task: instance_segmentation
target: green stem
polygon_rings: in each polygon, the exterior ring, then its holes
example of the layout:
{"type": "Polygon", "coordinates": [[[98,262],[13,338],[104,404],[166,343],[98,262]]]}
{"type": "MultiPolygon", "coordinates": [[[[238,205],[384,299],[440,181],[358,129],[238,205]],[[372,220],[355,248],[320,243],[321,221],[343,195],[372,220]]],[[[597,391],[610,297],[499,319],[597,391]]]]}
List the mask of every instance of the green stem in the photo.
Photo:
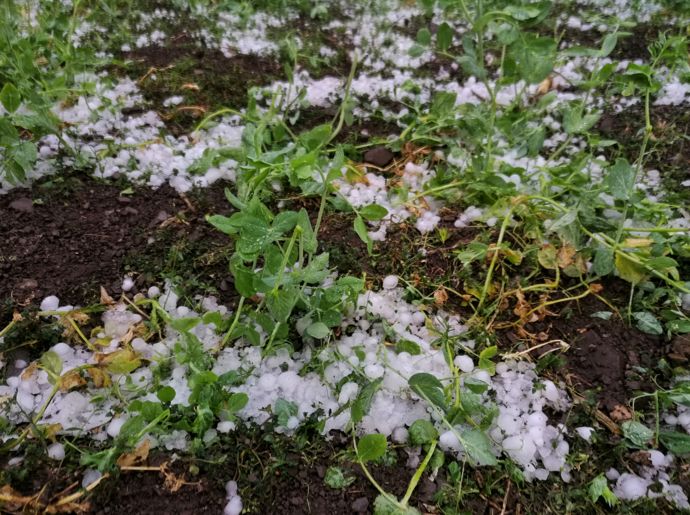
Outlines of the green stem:
{"type": "Polygon", "coordinates": [[[478,306],[476,310],[478,314],[485,302],[493,278],[493,274],[497,263],[500,251],[500,247],[502,243],[513,213],[513,206],[508,211],[501,226],[498,239],[495,245],[494,251],[481,294],[478,306]]]}
{"type": "Polygon", "coordinates": [[[435,439],[430,445],[429,449],[424,460],[420,465],[411,479],[409,484],[405,495],[401,501],[402,504],[406,506],[422,476],[436,448],[437,442],[435,439]]]}

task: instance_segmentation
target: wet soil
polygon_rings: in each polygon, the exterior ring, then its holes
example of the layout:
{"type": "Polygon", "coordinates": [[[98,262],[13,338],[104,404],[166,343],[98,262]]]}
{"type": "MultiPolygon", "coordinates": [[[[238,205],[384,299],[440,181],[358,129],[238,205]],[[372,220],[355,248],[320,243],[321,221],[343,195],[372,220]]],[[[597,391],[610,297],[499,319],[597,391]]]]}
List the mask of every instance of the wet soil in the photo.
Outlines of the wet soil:
{"type": "MultiPolygon", "coordinates": [[[[564,354],[565,366],[561,372],[567,382],[581,391],[592,391],[599,405],[608,414],[620,405],[626,405],[636,391],[653,391],[652,371],[666,350],[662,337],[646,334],[631,326],[614,313],[608,321],[591,315],[598,312],[610,311],[610,306],[591,295],[579,301],[570,303],[556,314],[541,321],[524,325],[529,333],[540,334],[539,339],[545,341],[555,339],[564,340],[571,348],[564,354]]],[[[627,288],[624,284],[612,281],[600,294],[618,306],[625,305],[625,292],[627,288]]],[[[498,335],[502,344],[509,346],[520,340],[514,332],[509,330],[498,335]]]]}
{"type": "Polygon", "coordinates": [[[184,198],[168,186],[155,190],[139,188],[125,194],[115,185],[84,177],[70,181],[67,189],[62,189],[49,181],[32,189],[17,189],[0,198],[0,216],[3,238],[0,248],[0,294],[5,310],[36,304],[46,295],[57,295],[63,303],[84,305],[98,300],[99,287],[103,286],[112,295],[120,295],[123,276],[130,273],[135,280],[135,292],[166,277],[177,276],[182,282],[208,286],[226,302],[232,299],[226,279],[228,275],[226,256],[230,249],[229,239],[211,227],[204,219],[206,213],[228,213],[229,205],[224,198],[221,186],[207,190],[201,195],[184,198]]]}
{"type": "Polygon", "coordinates": [[[170,132],[177,136],[188,133],[204,117],[222,108],[243,109],[248,103],[248,91],[253,87],[267,85],[282,75],[282,67],[277,59],[241,54],[227,57],[217,49],[207,49],[196,42],[184,31],[173,37],[165,47],[153,46],[122,53],[121,58],[130,63],[113,69],[118,73],[125,73],[138,82],[144,96],[161,116],[170,132]],[[175,106],[165,106],[164,101],[173,96],[182,96],[184,101],[175,106]]]}

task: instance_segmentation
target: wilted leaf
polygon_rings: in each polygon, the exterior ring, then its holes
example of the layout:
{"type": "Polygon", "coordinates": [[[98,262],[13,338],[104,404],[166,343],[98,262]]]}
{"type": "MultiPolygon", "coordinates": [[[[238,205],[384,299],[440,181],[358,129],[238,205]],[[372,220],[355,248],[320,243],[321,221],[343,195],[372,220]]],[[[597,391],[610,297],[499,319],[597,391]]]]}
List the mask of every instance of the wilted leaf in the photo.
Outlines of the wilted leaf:
{"type": "Polygon", "coordinates": [[[80,387],[85,385],[86,381],[81,375],[80,371],[77,369],[73,369],[61,376],[59,380],[59,387],[62,392],[66,392],[80,387]]]}
{"type": "Polygon", "coordinates": [[[123,453],[117,460],[116,465],[121,468],[130,467],[145,462],[148,457],[150,449],[150,439],[146,438],[132,453],[123,453]]]}

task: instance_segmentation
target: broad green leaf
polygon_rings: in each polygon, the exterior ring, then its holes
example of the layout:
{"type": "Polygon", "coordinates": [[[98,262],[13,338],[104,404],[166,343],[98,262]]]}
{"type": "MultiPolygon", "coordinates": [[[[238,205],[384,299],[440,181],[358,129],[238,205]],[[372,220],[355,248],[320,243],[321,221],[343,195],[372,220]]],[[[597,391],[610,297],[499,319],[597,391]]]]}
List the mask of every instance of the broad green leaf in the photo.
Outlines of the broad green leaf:
{"type": "Polygon", "coordinates": [[[357,446],[357,452],[359,460],[364,463],[374,461],[382,457],[385,453],[387,449],[387,441],[385,436],[377,433],[368,434],[359,439],[357,446]]]}
{"type": "Polygon", "coordinates": [[[231,218],[220,215],[207,215],[206,220],[217,229],[226,234],[236,234],[239,232],[240,226],[231,220],[231,218]]]}
{"type": "Polygon", "coordinates": [[[614,268],[614,264],[613,251],[606,247],[598,247],[595,252],[594,256],[592,269],[595,274],[603,277],[613,272],[614,268]]]}
{"type": "Polygon", "coordinates": [[[443,91],[435,93],[430,110],[433,115],[440,118],[445,117],[454,112],[455,103],[457,98],[457,94],[453,92],[445,92],[443,91]]]}
{"type": "Polygon", "coordinates": [[[406,352],[413,356],[421,354],[421,349],[419,345],[411,340],[406,340],[404,339],[397,342],[395,349],[397,353],[406,352]]]}
{"type": "Polygon", "coordinates": [[[654,436],[654,432],[639,422],[630,420],[622,423],[621,426],[625,438],[636,447],[643,448],[647,446],[649,442],[654,436]]]}
{"type": "Polygon", "coordinates": [[[315,127],[306,133],[302,134],[299,138],[308,150],[314,150],[327,143],[331,136],[332,132],[332,128],[331,124],[323,124],[315,127]]]}
{"type": "Polygon", "coordinates": [[[375,204],[371,204],[363,207],[358,213],[365,219],[371,221],[375,221],[380,220],[388,214],[388,210],[382,206],[375,204]]]}
{"type": "Polygon", "coordinates": [[[619,158],[608,170],[605,181],[611,195],[618,200],[629,200],[634,189],[635,177],[635,171],[625,158],[619,158]]]}
{"type": "Polygon", "coordinates": [[[308,335],[313,337],[317,339],[323,339],[327,337],[330,333],[330,329],[322,322],[316,322],[307,327],[306,332],[308,335]]]}
{"type": "Polygon", "coordinates": [[[673,454],[679,456],[690,454],[690,435],[675,431],[660,431],[659,438],[662,444],[673,454]]]}
{"type": "Polygon", "coordinates": [[[7,81],[0,92],[0,102],[6,110],[10,113],[14,113],[18,109],[21,104],[21,95],[18,89],[11,83],[7,81]]]}
{"type": "Polygon", "coordinates": [[[632,313],[635,320],[637,328],[642,332],[653,335],[659,335],[663,334],[663,327],[657,318],[652,314],[646,311],[632,313]]]}
{"type": "Polygon", "coordinates": [[[170,403],[174,399],[176,395],[176,391],[170,386],[164,386],[157,391],[156,394],[159,400],[164,403],[170,403]]]}
{"type": "Polygon", "coordinates": [[[471,459],[480,465],[492,466],[498,463],[491,449],[491,444],[489,439],[484,432],[478,429],[466,429],[459,432],[460,441],[463,447],[471,459]]]}
{"type": "Polygon", "coordinates": [[[448,50],[452,44],[453,30],[448,23],[444,22],[438,27],[436,36],[437,46],[440,51],[444,52],[448,50]]]}
{"type": "Polygon", "coordinates": [[[171,319],[170,326],[174,329],[179,332],[186,332],[190,331],[200,323],[201,319],[197,317],[188,317],[184,318],[171,319]]]}
{"type": "Polygon", "coordinates": [[[409,433],[409,440],[412,445],[425,445],[430,443],[438,438],[438,432],[434,426],[429,420],[423,419],[418,419],[410,426],[409,433]]]}
{"type": "Polygon", "coordinates": [[[445,411],[446,409],[446,402],[442,384],[436,377],[428,373],[417,373],[410,377],[408,383],[411,389],[421,397],[429,402],[445,411]]]}
{"type": "Polygon", "coordinates": [[[247,394],[243,392],[238,392],[230,395],[230,396],[225,407],[228,412],[232,414],[236,413],[244,408],[248,404],[249,398],[247,394]]]}
{"type": "Polygon", "coordinates": [[[416,40],[419,45],[425,46],[429,46],[431,42],[431,33],[428,28],[422,28],[417,31],[416,40]]]}

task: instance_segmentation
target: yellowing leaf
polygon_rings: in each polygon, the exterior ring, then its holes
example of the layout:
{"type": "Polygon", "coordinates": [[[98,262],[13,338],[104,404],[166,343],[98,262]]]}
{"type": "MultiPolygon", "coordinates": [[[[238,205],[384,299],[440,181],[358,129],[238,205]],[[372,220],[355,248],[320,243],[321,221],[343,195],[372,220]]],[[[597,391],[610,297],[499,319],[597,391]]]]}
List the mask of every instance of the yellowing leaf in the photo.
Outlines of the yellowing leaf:
{"type": "Polygon", "coordinates": [[[107,354],[96,354],[95,357],[98,363],[106,367],[109,372],[114,373],[128,373],[141,366],[141,360],[137,354],[131,349],[123,349],[107,354]]]}
{"type": "Polygon", "coordinates": [[[627,248],[645,248],[649,247],[653,244],[653,240],[646,238],[627,238],[622,242],[621,246],[627,248]]]}
{"type": "Polygon", "coordinates": [[[81,375],[79,370],[73,369],[60,377],[59,382],[59,387],[61,391],[66,392],[80,387],[85,385],[86,381],[81,375]]]}
{"type": "Polygon", "coordinates": [[[615,261],[615,265],[619,275],[623,279],[633,284],[637,284],[645,278],[647,274],[645,268],[633,261],[622,253],[616,253],[615,261]]]}

